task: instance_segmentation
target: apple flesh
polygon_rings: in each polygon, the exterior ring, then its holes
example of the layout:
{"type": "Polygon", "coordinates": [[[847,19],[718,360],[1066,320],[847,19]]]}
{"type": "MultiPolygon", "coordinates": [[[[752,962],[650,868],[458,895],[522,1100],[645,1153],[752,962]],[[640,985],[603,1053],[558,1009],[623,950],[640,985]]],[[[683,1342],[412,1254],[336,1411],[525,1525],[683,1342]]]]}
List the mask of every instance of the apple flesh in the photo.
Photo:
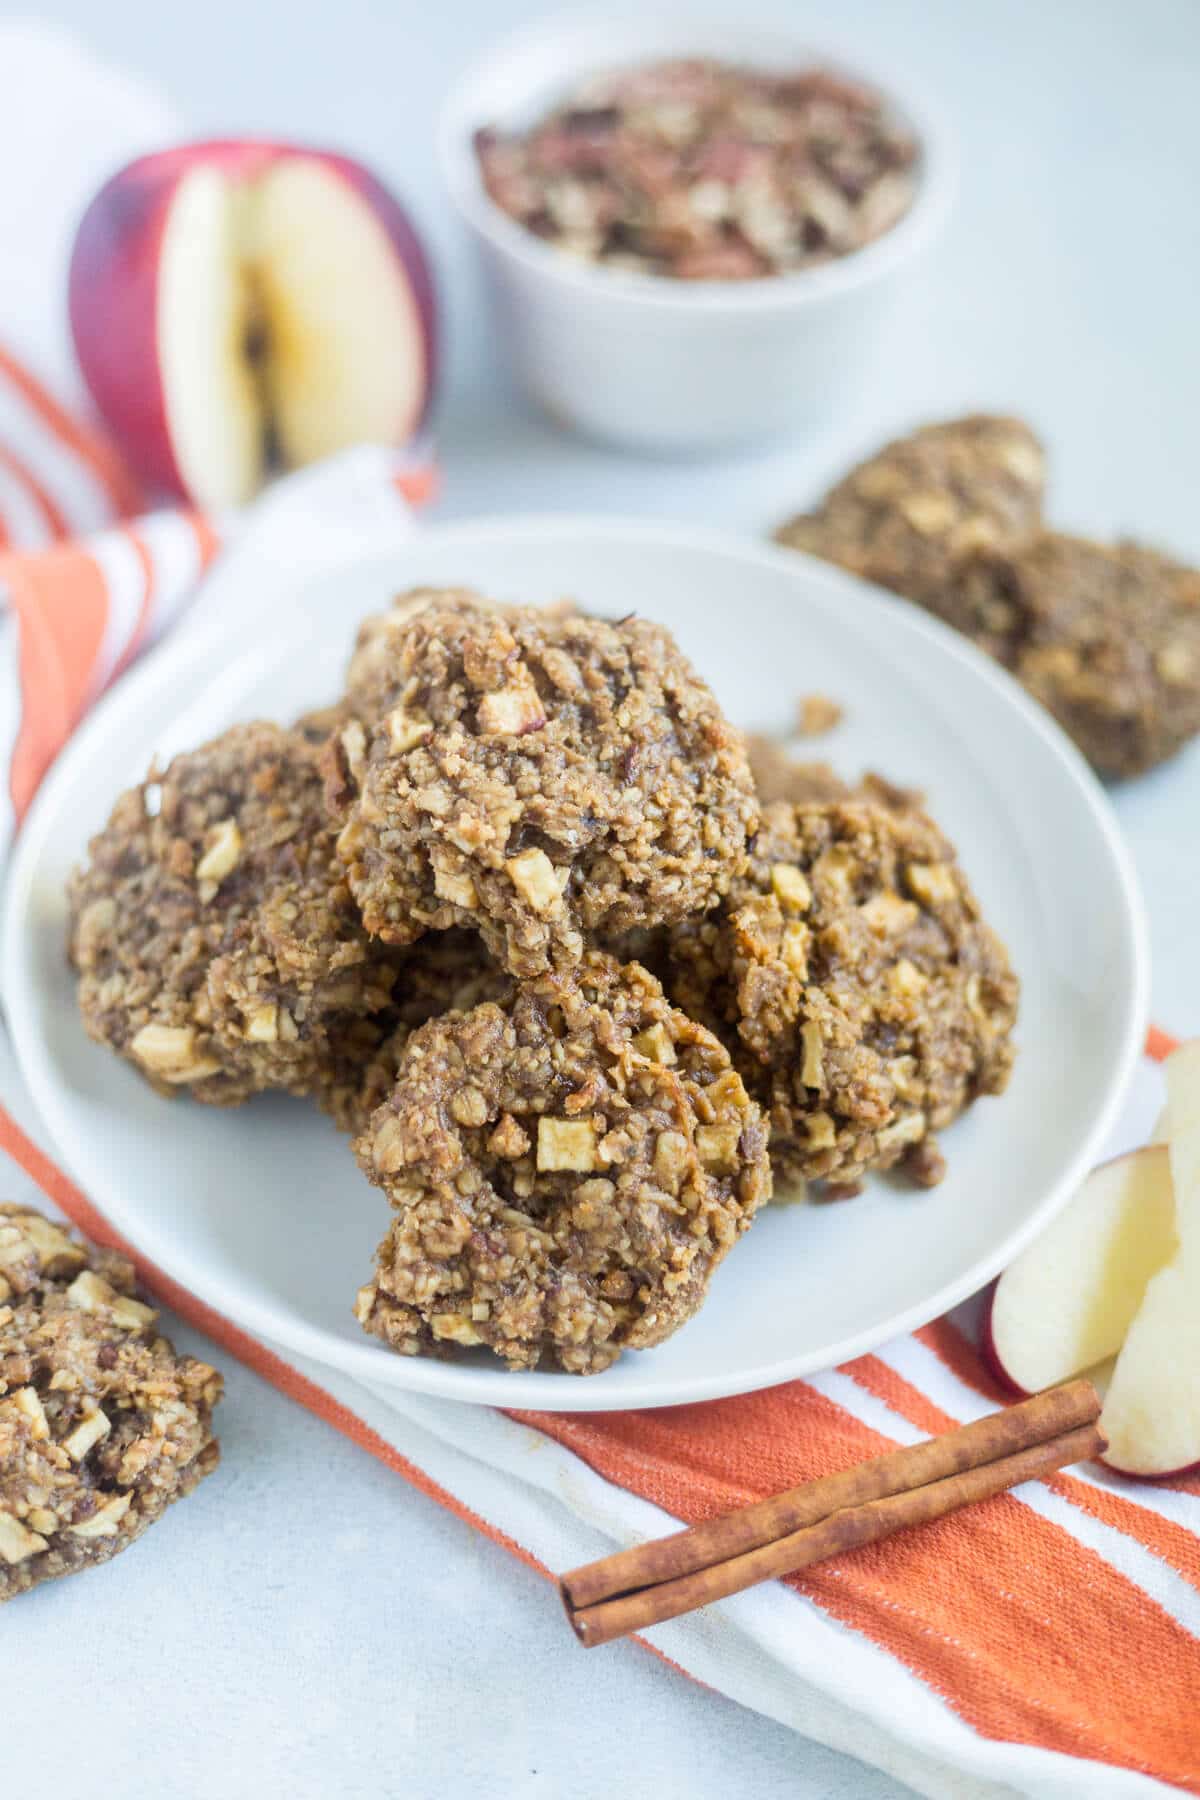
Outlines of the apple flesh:
{"type": "Polygon", "coordinates": [[[1173,1262],[1153,1277],[1114,1368],[1099,1424],[1109,1442],[1103,1461],[1115,1470],[1140,1477],[1182,1476],[1200,1467],[1200,1258],[1184,1247],[1173,1262]]]}
{"type": "Polygon", "coordinates": [[[1169,1150],[1177,1216],[1178,1234],[1182,1245],[1200,1257],[1200,1042],[1200,1038],[1184,1044],[1172,1054],[1165,1065],[1168,1099],[1165,1121],[1165,1133],[1169,1150]]]}
{"type": "Polygon", "coordinates": [[[1102,1411],[1101,1426],[1110,1442],[1104,1461],[1115,1470],[1142,1477],[1182,1476],[1200,1468],[1200,1040],[1193,1040],[1178,1049],[1166,1063],[1168,1097],[1166,1132],[1173,1191],[1178,1247],[1172,1260],[1152,1278],[1117,1359],[1102,1411]]]}
{"type": "Polygon", "coordinates": [[[144,482],[208,508],[240,504],[259,488],[273,459],[296,468],[358,442],[404,443],[418,431],[428,412],[436,373],[433,281],[419,241],[398,203],[363,167],[337,154],[263,143],[214,142],[190,145],[139,159],[110,179],[87,208],[76,237],[69,273],[69,312],[80,367],[99,411],[144,482]]]}
{"type": "Polygon", "coordinates": [[[1044,1233],[1001,1275],[993,1292],[985,1331],[984,1354],[1000,1379],[1021,1393],[1033,1393],[1083,1372],[1120,1351],[1151,1280],[1171,1259],[1178,1245],[1169,1152],[1153,1145],[1116,1159],[1094,1170],[1044,1233]]]}
{"type": "Polygon", "coordinates": [[[1103,1461],[1116,1471],[1143,1478],[1179,1476],[1200,1470],[1200,1039],[1182,1046],[1167,1062],[1168,1105],[1154,1144],[1096,1169],[1046,1232],[1000,1278],[993,1293],[985,1334],[985,1354],[1000,1378],[1023,1393],[1040,1390],[1087,1370],[1104,1376],[1100,1425],[1109,1443],[1103,1461]]]}

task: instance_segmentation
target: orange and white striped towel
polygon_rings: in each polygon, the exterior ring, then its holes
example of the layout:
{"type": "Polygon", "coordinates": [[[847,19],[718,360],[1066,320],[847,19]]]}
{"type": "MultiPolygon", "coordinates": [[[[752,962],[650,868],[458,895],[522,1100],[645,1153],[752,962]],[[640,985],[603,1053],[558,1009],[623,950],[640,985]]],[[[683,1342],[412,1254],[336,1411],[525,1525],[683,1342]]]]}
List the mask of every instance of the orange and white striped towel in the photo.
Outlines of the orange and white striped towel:
{"type": "MultiPolygon", "coordinates": [[[[651,1632],[651,1646],[706,1683],[936,1795],[1139,1793],[1149,1777],[1200,1791],[1200,1482],[1137,1486],[1088,1470],[1057,1476],[908,1539],[876,1548],[651,1632]]],[[[190,1321],[403,1475],[545,1572],[758,1496],[987,1410],[999,1399],[975,1351],[970,1309],[818,1378],[735,1399],[666,1412],[582,1416],[492,1413],[371,1390],[257,1343],[157,1270],[142,1265],[149,1286],[190,1321]]],[[[21,796],[95,694],[177,611],[185,584],[161,573],[197,571],[217,550],[216,535],[197,519],[169,515],[39,553],[0,556],[0,584],[19,597],[15,617],[25,650],[8,675],[21,717],[9,790],[21,796]]],[[[391,540],[409,528],[387,455],[368,448],[285,482],[242,523],[226,558],[259,559],[264,586],[297,554],[308,565],[375,531],[391,540]]],[[[44,1152],[15,1072],[0,1059],[0,1145],[52,1200],[94,1237],[113,1233],[44,1152]]],[[[1122,1134],[1126,1143],[1146,1137],[1160,1100],[1149,1062],[1122,1134]]],[[[219,557],[191,617],[210,621],[221,588],[219,557]]]]}
{"type": "Polygon", "coordinates": [[[0,22],[0,65],[6,74],[6,102],[0,113],[0,168],[37,171],[37,180],[0,183],[0,240],[5,246],[4,282],[0,287],[0,791],[0,855],[54,755],[95,700],[189,605],[220,544],[252,529],[262,558],[272,542],[281,557],[335,552],[338,534],[405,530],[409,504],[427,498],[433,481],[428,445],[351,455],[311,490],[306,474],[286,483],[247,519],[209,519],[184,508],[153,511],[115,446],[89,421],[65,326],[66,273],[75,222],[101,179],[125,160],[180,133],[170,108],[142,85],[99,63],[60,33],[29,23],[0,22]]]}
{"type": "Polygon", "coordinates": [[[358,545],[371,533],[393,542],[408,530],[411,505],[427,497],[435,480],[426,445],[414,445],[401,452],[367,446],[282,481],[243,517],[216,520],[182,507],[130,515],[138,493],[111,449],[58,405],[45,387],[0,342],[0,815],[0,857],[50,763],[89,708],[135,659],[152,646],[187,610],[222,543],[272,566],[312,569],[349,537],[358,545]],[[83,521],[107,514],[105,528],[83,536],[83,521]]]}
{"type": "MultiPolygon", "coordinates": [[[[1141,1485],[1078,1467],[921,1530],[653,1629],[644,1642],[680,1670],[808,1736],[877,1765],[920,1792],[956,1800],[1150,1795],[1171,1788],[1200,1792],[1200,1480],[1141,1485]]],[[[973,1307],[819,1376],[745,1396],[682,1408],[623,1414],[504,1413],[374,1389],[255,1340],[125,1245],[46,1152],[8,1052],[0,1042],[0,1146],[33,1188],[95,1238],[127,1249],[156,1296],[214,1341],[213,1359],[234,1355],[424,1493],[490,1537],[542,1576],[967,1420],[993,1408],[1000,1398],[977,1355],[973,1307]]],[[[1147,1063],[1118,1143],[1144,1140],[1161,1100],[1160,1081],[1147,1063]]],[[[558,1617],[553,1590],[531,1586],[530,1602],[558,1617]]],[[[564,1635],[563,1655],[583,1654],[564,1635]]]]}
{"type": "MultiPolygon", "coordinates": [[[[1136,1484],[1077,1468],[927,1528],[654,1629],[648,1646],[696,1678],[814,1738],[875,1764],[922,1792],[961,1800],[1200,1791],[1200,1481],[1136,1484]]],[[[405,1478],[544,1575],[980,1414],[999,1400],[977,1354],[971,1307],[824,1375],[755,1394],[686,1408],[629,1414],[500,1413],[371,1389],[259,1343],[127,1247],[156,1295],[215,1341],[214,1358],[236,1356],[405,1478]]],[[[197,588],[195,579],[219,550],[219,530],[185,514],[158,515],[75,542],[70,534],[122,518],[138,501],[111,454],[6,352],[0,362],[0,527],[10,548],[0,553],[0,749],[13,821],[20,815],[47,763],[101,689],[196,597],[195,618],[219,598],[219,569],[197,588]]],[[[266,574],[292,558],[336,557],[347,540],[408,529],[389,458],[369,449],[286,483],[237,527],[240,543],[221,554],[260,558],[266,574]]],[[[46,1199],[101,1242],[120,1241],[81,1191],[56,1166],[0,1030],[0,1142],[9,1186],[46,1199]]],[[[1167,1047],[1157,1035],[1113,1148],[1145,1139],[1162,1100],[1152,1060],[1167,1047]]],[[[531,1603],[554,1608],[551,1591],[531,1589],[531,1603]]]]}

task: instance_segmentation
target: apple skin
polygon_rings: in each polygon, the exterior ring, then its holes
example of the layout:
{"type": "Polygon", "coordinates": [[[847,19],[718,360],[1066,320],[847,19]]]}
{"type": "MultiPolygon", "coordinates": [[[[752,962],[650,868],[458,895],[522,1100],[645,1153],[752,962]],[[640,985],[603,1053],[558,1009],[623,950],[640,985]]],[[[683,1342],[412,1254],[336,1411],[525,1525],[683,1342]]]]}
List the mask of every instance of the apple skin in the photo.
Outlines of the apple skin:
{"type": "MultiPolygon", "coordinates": [[[[1179,1289],[1162,1290],[1163,1282],[1170,1282],[1186,1253],[1178,1243],[1175,1252],[1151,1275],[1137,1311],[1116,1354],[1095,1365],[1091,1372],[1106,1400],[1099,1424],[1106,1430],[1106,1414],[1115,1376],[1127,1349],[1156,1297],[1160,1307],[1154,1316],[1159,1335],[1167,1338],[1180,1305],[1179,1289]]],[[[1124,1446],[1125,1464],[1109,1450],[1095,1460],[1124,1479],[1162,1482],[1177,1481],[1200,1472],[1200,1459],[1189,1456],[1193,1439],[1173,1446],[1176,1453],[1182,1448],[1187,1459],[1172,1467],[1130,1467],[1128,1463],[1144,1453],[1144,1463],[1153,1463],[1153,1441],[1141,1445],[1136,1440],[1124,1446]]],[[[981,1360],[1003,1392],[1027,1398],[1029,1390],[1016,1380],[999,1354],[994,1326],[996,1305],[1003,1275],[992,1287],[986,1302],[979,1343],[981,1360]]],[[[1145,1171],[1149,1157],[1158,1159],[1157,1179],[1161,1182],[1164,1167],[1168,1169],[1165,1146],[1155,1145],[1126,1153],[1096,1167],[1076,1196],[1082,1200],[1089,1181],[1142,1159],[1145,1171]]],[[[1139,1366],[1144,1377],[1147,1366],[1153,1380],[1157,1366],[1151,1350],[1158,1340],[1145,1337],[1140,1345],[1139,1366]]],[[[1186,1310],[1196,1282],[1193,1271],[1191,1288],[1185,1288],[1181,1299],[1186,1310]]],[[[1141,1388],[1135,1377],[1132,1392],[1134,1408],[1141,1388]]],[[[1149,1249],[1156,1241],[1152,1234],[1142,1239],[1149,1249]]],[[[1148,1218],[1144,1230],[1149,1233],[1152,1221],[1148,1218]]],[[[1095,1240],[1100,1243],[1109,1241],[1101,1236],[1095,1240]]],[[[1190,1318],[1195,1314],[1185,1310],[1184,1316],[1190,1318]]]]}
{"type": "Polygon", "coordinates": [[[159,250],[174,182],[153,171],[153,158],[143,158],[110,179],[90,204],[77,231],[68,275],[68,310],[77,358],[99,414],[143,482],[157,489],[180,492],[181,484],[168,437],[165,406],[154,347],[159,250]]]}
{"type": "Polygon", "coordinates": [[[1001,1361],[996,1348],[992,1327],[992,1321],[997,1283],[993,1283],[987,1299],[985,1312],[981,1328],[979,1350],[982,1361],[988,1373],[1004,1392],[1016,1398],[1030,1398],[1030,1391],[1017,1383],[1009,1373],[1001,1361]]]}
{"type": "MultiPolygon", "coordinates": [[[[1003,1391],[1015,1398],[1030,1398],[1029,1391],[1016,1383],[1000,1361],[995,1346],[991,1325],[995,1288],[994,1283],[987,1302],[979,1344],[980,1356],[989,1374],[1003,1391]]],[[[1128,1470],[1111,1461],[1106,1454],[1096,1459],[1100,1465],[1128,1480],[1167,1482],[1200,1474],[1200,1460],[1173,1470],[1158,1471],[1148,1474],[1142,1471],[1128,1470]]]]}
{"type": "MultiPolygon", "coordinates": [[[[1130,1282],[1149,1279],[1172,1258],[1173,1226],[1164,1214],[1164,1205],[1173,1220],[1168,1159],[1165,1147],[1148,1145],[1113,1157],[1093,1169],[1039,1239],[1025,1249],[993,1285],[986,1303],[978,1348],[985,1366],[1006,1393],[1028,1398],[1042,1383],[1029,1386],[1014,1374],[1010,1361],[1023,1362],[1012,1339],[1013,1281],[1018,1294],[1029,1287],[1031,1260],[1063,1255],[1063,1233],[1076,1234],[1082,1225],[1091,1232],[1090,1245],[1103,1251],[1103,1263],[1095,1263],[1082,1254],[1079,1268],[1067,1263],[1062,1271],[1064,1280],[1073,1269],[1076,1286],[1064,1310],[1070,1318],[1073,1302],[1090,1296],[1094,1305],[1101,1296],[1092,1286],[1099,1274],[1108,1275],[1113,1253],[1120,1242],[1130,1282]],[[1150,1210],[1140,1214],[1139,1243],[1131,1260],[1128,1244],[1110,1234],[1129,1230],[1129,1203],[1135,1199],[1150,1210]],[[995,1324],[1002,1297],[1009,1302],[1004,1324],[1011,1359],[1005,1360],[995,1324]],[[1129,1182],[1137,1183],[1141,1192],[1130,1193],[1129,1182]],[[1114,1192],[1110,1177],[1122,1184],[1114,1192]]],[[[1086,1372],[1089,1362],[1081,1360],[1049,1368],[1042,1366],[1049,1384],[1086,1372]]],[[[1089,1366],[1101,1364],[1121,1347],[1119,1336],[1107,1345],[1094,1344],[1089,1366]]],[[[1132,1301],[1135,1312],[1142,1295],[1131,1285],[1126,1295],[1109,1295],[1110,1302],[1132,1301]]]]}
{"type": "Polygon", "coordinates": [[[1180,1480],[1200,1475],[1200,1460],[1173,1470],[1157,1470],[1150,1472],[1126,1469],[1108,1459],[1107,1454],[1096,1459],[1102,1466],[1126,1480],[1134,1480],[1142,1482],[1168,1482],[1180,1480]]]}
{"type": "Polygon", "coordinates": [[[433,399],[437,369],[435,292],[431,270],[421,243],[399,204],[365,168],[339,153],[270,141],[217,139],[194,142],[137,158],[108,179],[87,207],[76,233],[68,274],[68,314],[78,362],[99,413],[145,485],[190,500],[172,445],[157,348],[157,312],[162,243],[172,202],[182,177],[199,164],[216,168],[232,182],[254,181],[277,161],[301,156],[321,164],[366,201],[395,247],[415,303],[425,357],[425,399],[413,433],[425,424],[433,399]]]}
{"type": "Polygon", "coordinates": [[[68,312],[78,361],[99,413],[145,484],[188,498],[172,449],[157,353],[157,304],[161,246],[172,199],[183,175],[198,162],[214,164],[232,177],[246,178],[269,165],[285,148],[274,144],[213,141],[180,146],[138,158],[112,175],[91,201],[77,229],[68,274],[68,312]]]}

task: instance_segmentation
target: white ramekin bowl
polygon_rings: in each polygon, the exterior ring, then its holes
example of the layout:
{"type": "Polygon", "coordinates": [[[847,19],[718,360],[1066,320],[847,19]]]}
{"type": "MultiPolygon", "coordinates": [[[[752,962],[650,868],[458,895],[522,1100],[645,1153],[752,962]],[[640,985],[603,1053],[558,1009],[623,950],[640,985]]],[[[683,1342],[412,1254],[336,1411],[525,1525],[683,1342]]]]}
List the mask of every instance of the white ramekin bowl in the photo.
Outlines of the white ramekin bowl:
{"type": "Polygon", "coordinates": [[[950,155],[942,128],[925,107],[882,74],[785,29],[655,10],[647,14],[577,13],[541,23],[485,53],[459,81],[445,102],[438,137],[447,184],[478,248],[493,301],[520,377],[532,397],[555,419],[581,431],[641,448],[679,453],[715,450],[787,433],[804,434],[829,421],[873,367],[872,349],[896,289],[943,219],[952,188],[950,155]],[[688,282],[588,265],[551,248],[508,217],[485,193],[473,145],[474,132],[487,124],[510,128],[528,125],[597,70],[694,53],[765,68],[832,67],[860,77],[882,92],[922,145],[918,187],[910,212],[868,248],[815,269],[745,282],[688,282]]]}

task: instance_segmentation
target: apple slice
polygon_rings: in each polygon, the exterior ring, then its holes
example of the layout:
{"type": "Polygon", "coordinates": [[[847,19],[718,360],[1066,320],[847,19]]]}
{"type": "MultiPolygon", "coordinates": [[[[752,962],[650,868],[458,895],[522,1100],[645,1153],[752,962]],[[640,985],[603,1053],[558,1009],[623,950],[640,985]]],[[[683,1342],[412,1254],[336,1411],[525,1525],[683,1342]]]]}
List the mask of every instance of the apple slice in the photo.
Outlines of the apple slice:
{"type": "Polygon", "coordinates": [[[1152,1277],[1115,1366],[1099,1424],[1109,1440],[1104,1462],[1117,1471],[1143,1477],[1180,1476],[1200,1467],[1200,1257],[1184,1247],[1172,1263],[1152,1277]]]}
{"type": "Polygon", "coordinates": [[[259,488],[272,452],[288,467],[301,466],[357,442],[405,443],[426,418],[434,380],[434,301],[430,272],[418,239],[396,201],[359,164],[330,153],[262,143],[212,142],[140,158],[111,179],[88,207],[77,234],[70,267],[69,310],[79,362],[97,407],[144,481],[213,509],[243,502],[259,488]]]}
{"type": "Polygon", "coordinates": [[[1144,1477],[1185,1474],[1200,1466],[1200,1039],[1181,1046],[1166,1062],[1168,1101],[1165,1123],[1179,1243],[1173,1260],[1153,1276],[1118,1357],[1100,1422],[1109,1440],[1105,1463],[1121,1472],[1144,1477]]]}
{"type": "Polygon", "coordinates": [[[992,1296],[984,1337],[984,1352],[998,1377],[1021,1393],[1033,1393],[1079,1374],[1119,1351],[1152,1277],[1172,1259],[1177,1243],[1169,1151],[1153,1145],[1115,1159],[1091,1172],[1073,1199],[1044,1232],[999,1278],[992,1296]]]}
{"type": "Polygon", "coordinates": [[[1168,1059],[1165,1066],[1168,1094],[1165,1128],[1170,1157],[1178,1224],[1178,1234],[1182,1245],[1200,1257],[1200,1038],[1181,1045],[1168,1059]]]}

